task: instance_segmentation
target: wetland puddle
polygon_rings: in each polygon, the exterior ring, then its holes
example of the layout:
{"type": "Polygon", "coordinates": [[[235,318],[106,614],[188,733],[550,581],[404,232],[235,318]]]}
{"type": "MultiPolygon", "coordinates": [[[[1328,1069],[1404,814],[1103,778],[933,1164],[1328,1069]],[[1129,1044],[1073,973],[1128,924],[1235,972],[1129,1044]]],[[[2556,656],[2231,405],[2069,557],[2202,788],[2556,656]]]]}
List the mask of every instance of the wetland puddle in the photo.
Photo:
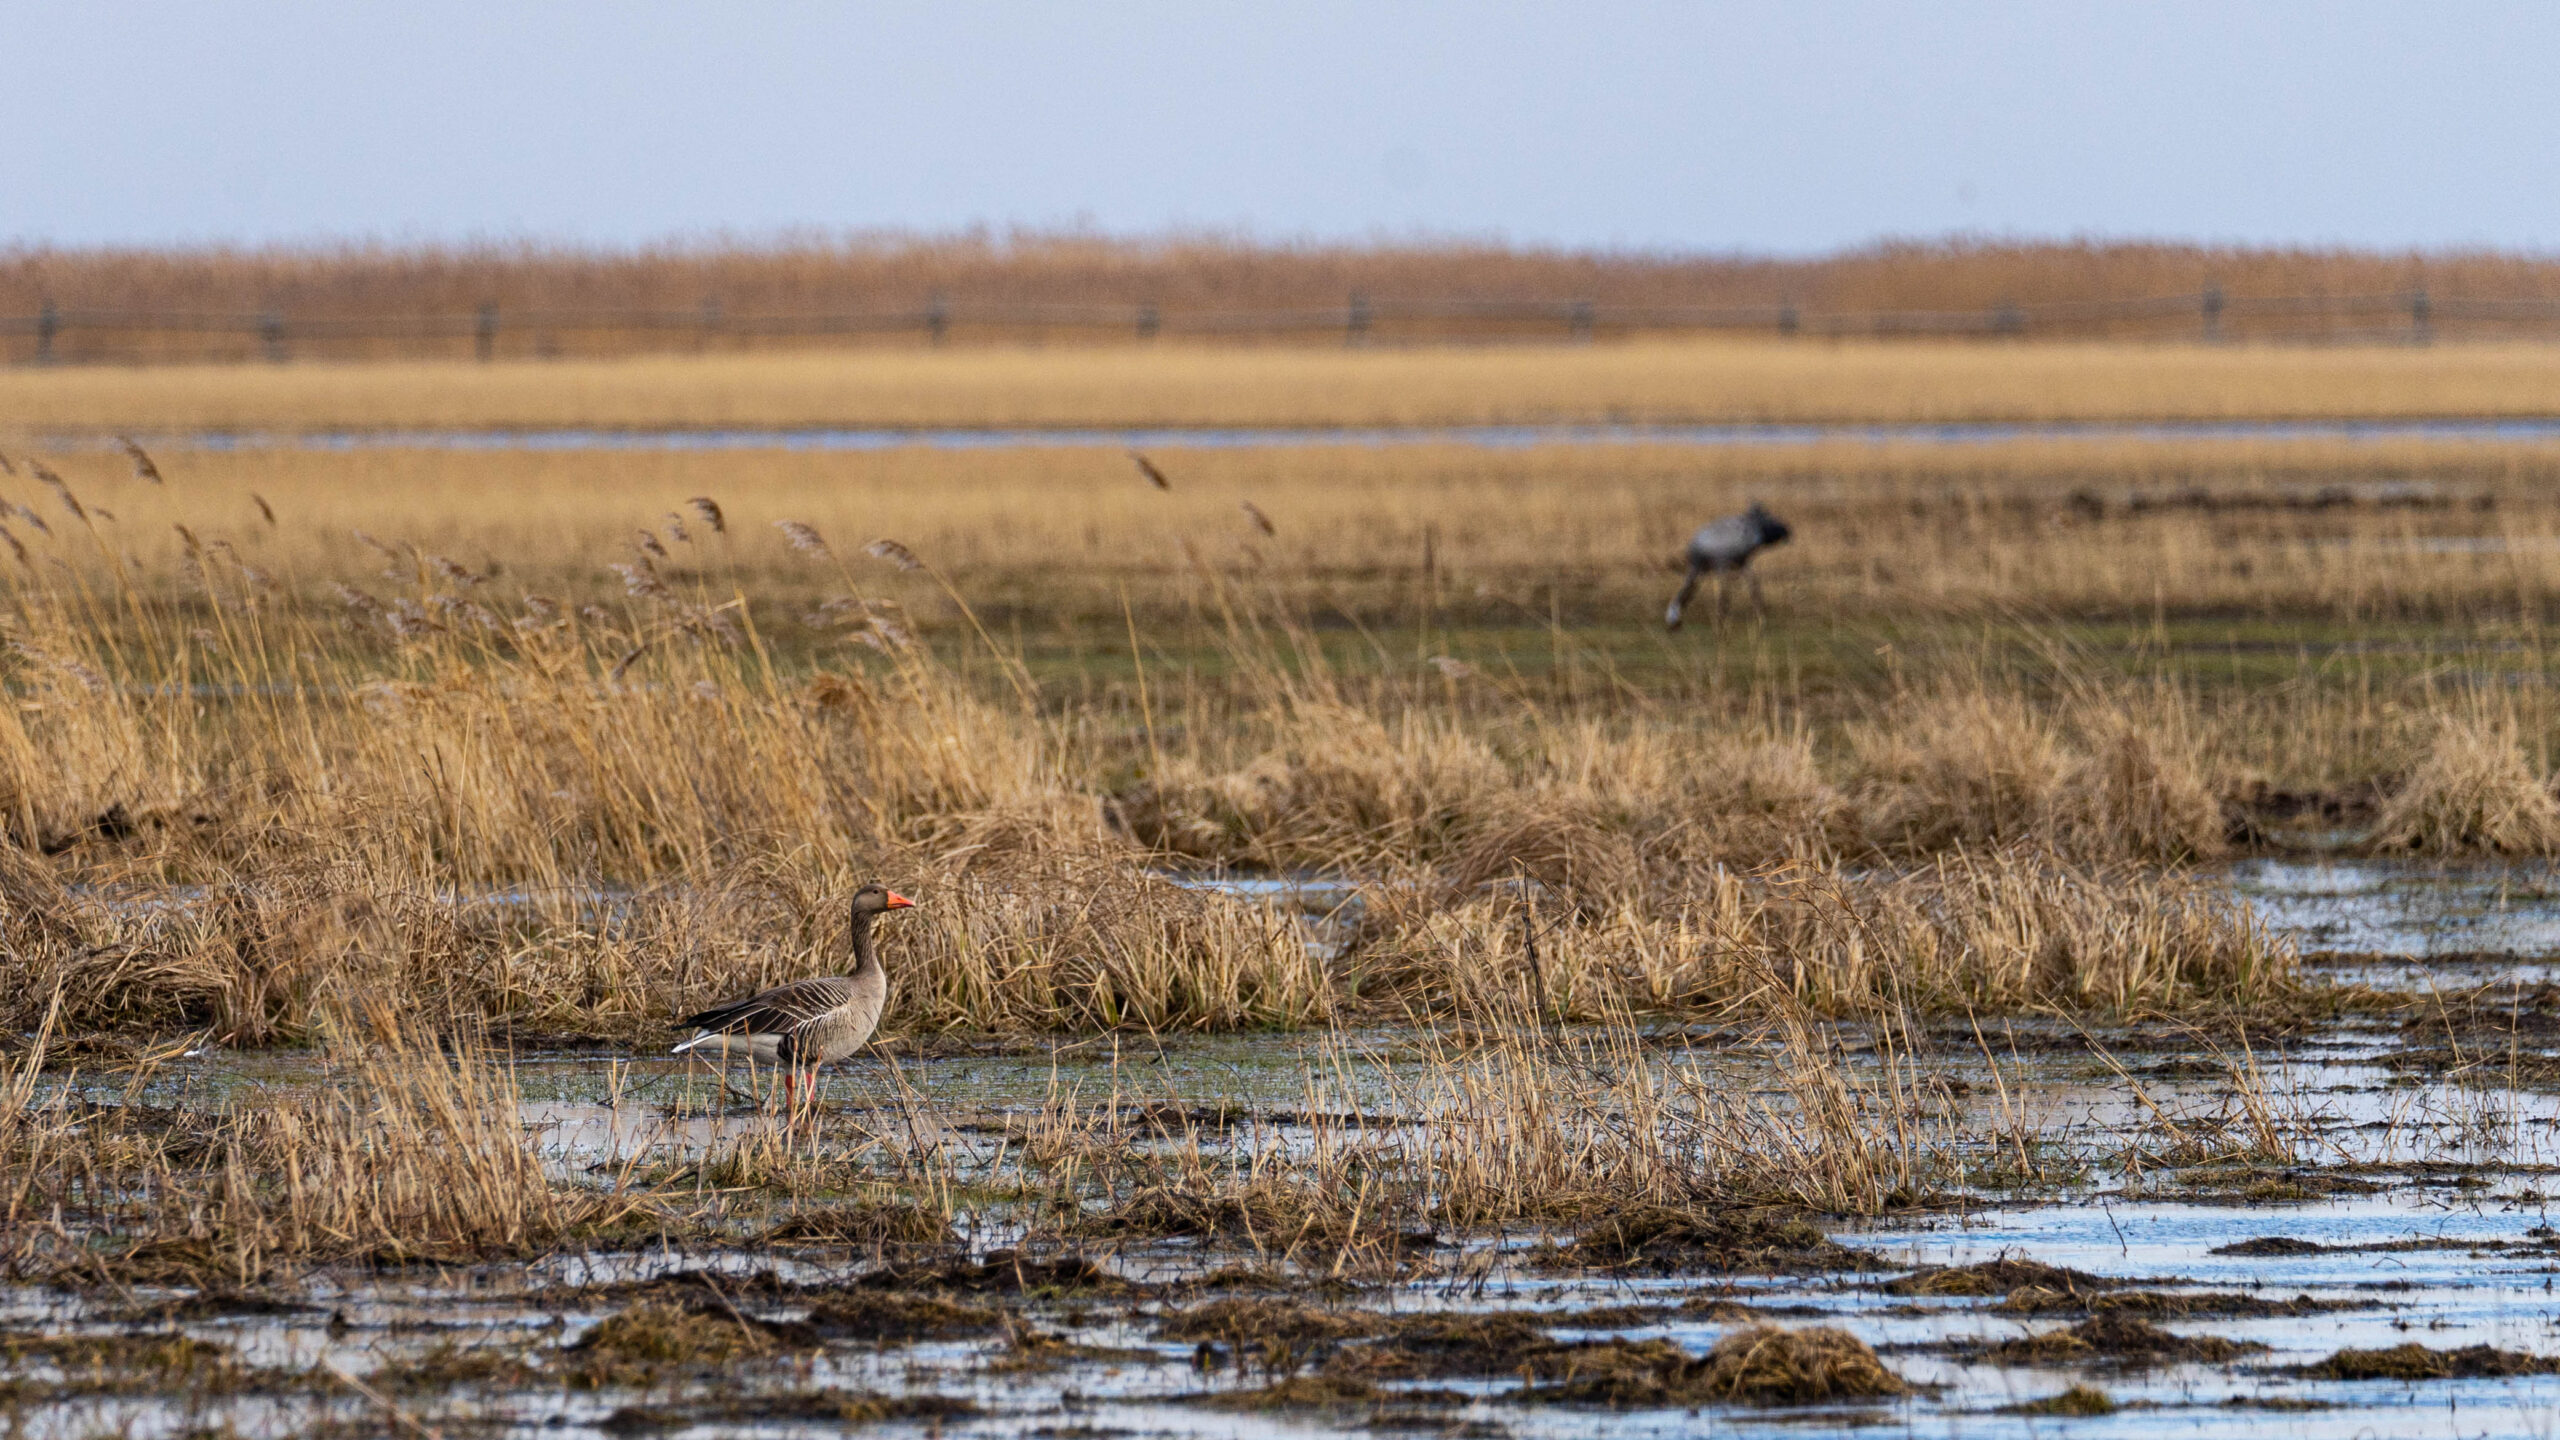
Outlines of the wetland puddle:
{"type": "MultiPolygon", "coordinates": [[[[753,1174],[776,1117],[662,1055],[527,1053],[515,1065],[522,1120],[556,1181],[771,1195],[782,1225],[668,1247],[642,1236],[525,1261],[328,1272],[250,1292],[126,1283],[0,1289],[0,1412],[13,1434],[829,1435],[860,1427],[955,1437],[1421,1434],[1484,1437],[1905,1433],[1938,1436],[2551,1436],[2560,1424],[2559,1244],[2544,1199],[2560,1180],[2560,1015],[2542,1027],[2550,957],[2560,953],[2560,884],[2547,866],[2425,868],[2343,859],[2241,863],[2228,883],[2269,924],[2298,936],[2323,976],[2385,997],[2282,1032],[2232,1034],[2147,1022],[2093,1035],[2047,1020],[1930,1031],[1907,1063],[1943,1096],[1953,1204],[1910,1217],[1756,1242],[1758,1249],[1590,1248],[1591,1222],[1401,1237],[1360,1265],[1272,1233],[1102,1227],[1023,1210],[1073,1125],[1102,1151],[1276,1167],[1358,1143],[1375,1166],[1426,1142],[1409,1075],[1435,1058],[1413,1031],[933,1042],[861,1057],[825,1080],[811,1162],[796,1180],[753,1174]],[[800,1204],[929,1168],[957,1223],[934,1243],[791,1230],[800,1204]],[[1739,1361],[1769,1326],[1853,1337],[1843,1393],[1809,1398],[1739,1361]],[[2029,1185],[1997,1178],[2031,1150],[2048,1178],[2029,1185]]],[[[329,1082],[306,1059],[214,1055],[174,1060],[132,1098],[147,1103],[329,1082]]],[[[1654,1034],[1628,1065],[1715,1064],[1721,1088],[1789,1105],[1782,1078],[1751,1045],[1703,1028],[1654,1034]]],[[[1282,910],[1318,945],[1340,945],[1357,922],[1357,892],[1335,882],[1266,878],[1216,888],[1282,910]]]]}

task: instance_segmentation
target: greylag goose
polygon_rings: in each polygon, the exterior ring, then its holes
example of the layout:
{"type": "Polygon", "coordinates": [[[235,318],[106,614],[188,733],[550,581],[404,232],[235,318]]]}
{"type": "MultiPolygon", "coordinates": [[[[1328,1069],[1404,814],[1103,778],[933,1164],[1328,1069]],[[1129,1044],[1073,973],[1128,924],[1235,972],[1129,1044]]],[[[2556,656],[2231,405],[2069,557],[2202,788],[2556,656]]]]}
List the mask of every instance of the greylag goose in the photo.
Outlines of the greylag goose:
{"type": "Polygon", "coordinates": [[[888,981],[873,944],[871,928],[874,917],[915,903],[875,882],[859,889],[851,900],[850,939],[856,963],[851,974],[808,978],[785,983],[691,1016],[683,1022],[699,1033],[674,1048],[673,1053],[717,1058],[742,1057],[783,1067],[787,1102],[796,1104],[795,1076],[800,1069],[811,1070],[853,1054],[873,1033],[888,997],[888,981]]]}
{"type": "Polygon", "coordinates": [[[1723,615],[1728,597],[1723,577],[1740,572],[1748,577],[1755,607],[1761,604],[1757,577],[1747,575],[1747,564],[1758,550],[1789,541],[1792,529],[1755,501],[1743,514],[1722,518],[1699,529],[1692,537],[1685,552],[1687,579],[1665,613],[1665,628],[1676,631],[1681,625],[1685,608],[1705,575],[1714,572],[1719,578],[1717,595],[1719,618],[1723,615]]]}

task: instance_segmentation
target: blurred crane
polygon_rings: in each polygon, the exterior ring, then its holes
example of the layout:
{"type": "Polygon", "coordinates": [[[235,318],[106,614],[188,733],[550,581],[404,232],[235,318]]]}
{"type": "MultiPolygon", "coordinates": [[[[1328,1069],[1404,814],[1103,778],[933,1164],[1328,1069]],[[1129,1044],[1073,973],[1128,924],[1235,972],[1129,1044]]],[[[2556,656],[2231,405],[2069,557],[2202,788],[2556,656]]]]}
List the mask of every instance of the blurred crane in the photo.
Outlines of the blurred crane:
{"type": "Polygon", "coordinates": [[[1691,538],[1685,553],[1687,578],[1665,613],[1666,628],[1675,631],[1682,625],[1683,613],[1705,575],[1717,575],[1718,618],[1725,616],[1729,595],[1728,578],[1740,573],[1748,580],[1755,608],[1761,608],[1762,600],[1758,579],[1746,570],[1751,557],[1762,549],[1789,541],[1792,529],[1755,501],[1744,513],[1719,519],[1699,529],[1691,538]]]}

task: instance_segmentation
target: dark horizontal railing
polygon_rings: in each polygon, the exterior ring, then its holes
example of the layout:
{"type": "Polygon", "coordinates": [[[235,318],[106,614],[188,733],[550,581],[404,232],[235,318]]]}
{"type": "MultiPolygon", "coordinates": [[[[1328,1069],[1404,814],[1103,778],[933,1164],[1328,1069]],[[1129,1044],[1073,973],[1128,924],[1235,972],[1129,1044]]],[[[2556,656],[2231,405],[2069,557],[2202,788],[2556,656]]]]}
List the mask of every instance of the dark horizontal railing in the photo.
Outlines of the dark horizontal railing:
{"type": "Polygon", "coordinates": [[[215,358],[288,360],[297,347],[451,351],[463,343],[483,361],[521,345],[550,354],[564,336],[621,336],[664,345],[909,335],[939,344],[959,332],[1079,331],[1147,339],[1171,335],[1337,337],[1353,345],[1375,338],[1455,338],[1495,332],[1586,339],[1600,333],[1707,331],[1818,337],[2060,337],[2122,333],[2214,340],[2264,334],[2426,342],[2453,328],[2514,335],[2545,326],[2560,337],[2560,297],[2433,297],[2425,290],[2365,294],[2240,296],[2211,290],[2183,295],[1998,305],[1976,309],[1805,310],[1788,303],[1738,306],[1623,305],[1582,300],[1372,300],[1354,293],[1343,306],[1249,310],[1169,310],[1156,305],[929,301],[919,306],[793,314],[733,313],[714,303],[694,309],[503,309],[489,304],[470,312],[363,316],[229,311],[76,309],[45,305],[35,313],[0,317],[12,360],[41,363],[178,351],[165,341],[190,337],[243,341],[215,358]]]}

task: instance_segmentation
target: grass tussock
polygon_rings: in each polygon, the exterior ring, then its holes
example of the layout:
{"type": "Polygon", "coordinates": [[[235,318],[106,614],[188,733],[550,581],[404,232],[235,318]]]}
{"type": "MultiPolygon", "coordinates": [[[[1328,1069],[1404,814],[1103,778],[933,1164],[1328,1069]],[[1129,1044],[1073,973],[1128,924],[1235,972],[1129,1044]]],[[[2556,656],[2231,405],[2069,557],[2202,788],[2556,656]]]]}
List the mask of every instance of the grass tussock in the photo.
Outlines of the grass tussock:
{"type": "Polygon", "coordinates": [[[2390,1380],[2406,1382],[2464,1378],[2489,1378],[2560,1373],[2560,1360],[2526,1353],[2501,1350],[2487,1344],[2437,1351],[2413,1341],[2398,1346],[2375,1349],[2343,1349],[2301,1371],[2307,1377],[2336,1380],[2390,1380]]]}
{"type": "Polygon", "coordinates": [[[1760,1324],[1738,1329],[1719,1340],[1706,1356],[1692,1361],[1676,1351],[1648,1373],[1569,1379],[1553,1389],[1551,1398],[1629,1408],[1659,1408],[1707,1403],[1774,1407],[1899,1398],[1915,1393],[1912,1385],[1885,1365],[1867,1344],[1839,1328],[1820,1326],[1792,1329],[1760,1324]]]}
{"type": "Polygon", "coordinates": [[[1806,1404],[1848,1399],[1897,1397],[1911,1393],[1912,1386],[1884,1366],[1869,1347],[1846,1332],[1825,1326],[1789,1329],[1761,1325],[1726,1336],[1710,1352],[1696,1381],[1704,1391],[1730,1401],[1760,1404],[1806,1404]]]}
{"type": "Polygon", "coordinates": [[[1967,1265],[1924,1269],[1894,1280],[1881,1287],[1885,1294],[1912,1297],[1984,1297],[2024,1292],[2076,1297],[2120,1287],[2128,1282],[2019,1257],[2004,1257],[1997,1260],[1967,1265]]]}
{"type": "Polygon", "coordinates": [[[0,1096],[0,1149],[10,1159],[4,1210],[13,1247],[7,1261],[18,1273],[79,1273],[102,1264],[119,1273],[237,1286],[316,1263],[406,1264],[540,1253],[574,1235],[599,1235],[634,1213],[636,1201],[563,1186],[549,1177],[522,1126],[513,1080],[495,1061],[469,1045],[447,1052],[385,1017],[370,1039],[342,1044],[337,1085],[244,1099],[206,1110],[91,1104],[69,1087],[39,1087],[31,1053],[0,1096]]]}
{"type": "Polygon", "coordinates": [[[785,1354],[794,1335],[771,1325],[730,1314],[645,1302],[604,1318],[562,1351],[562,1377],[571,1387],[589,1389],[643,1386],[681,1375],[715,1376],[741,1362],[785,1354]]]}
{"type": "Polygon", "coordinates": [[[878,1344],[959,1338],[993,1333],[1002,1327],[1005,1317],[1001,1312],[929,1295],[901,1295],[852,1291],[833,1296],[813,1308],[806,1323],[822,1337],[878,1344]]]}
{"type": "Polygon", "coordinates": [[[2373,827],[2371,844],[2380,849],[2411,850],[2434,854],[2478,853],[2539,855],[2560,849],[2560,799],[2555,799],[2549,779],[2527,760],[2513,725],[2478,716],[2448,716],[2441,720],[2425,753],[2401,787],[2386,802],[2373,827]]]}
{"type": "Polygon", "coordinates": [[[2091,1418],[2114,1414],[2120,1407],[2117,1401],[2104,1391],[2091,1386],[2076,1384],[2058,1393],[2004,1408],[2002,1413],[2063,1418],[2091,1418]]]}
{"type": "Polygon", "coordinates": [[[2191,882],[2125,867],[2088,868],[2031,848],[1949,856],[1910,870],[1881,872],[1808,865],[1693,873],[1680,887],[1559,924],[1561,912],[1497,894],[1415,906],[1399,915],[1394,897],[1381,898],[1380,934],[1363,953],[1364,987],[1401,997],[1414,1009],[1469,1014],[1535,1012],[1576,1019],[1598,1018],[1617,1008],[1708,1008],[1777,990],[1823,1013],[1859,1012],[1872,1005],[1996,1009],[2051,1005],[2080,1009],[2239,1003],[2280,993],[2292,983],[2293,949],[2232,900],[2191,882]]]}
{"type": "Polygon", "coordinates": [[[2000,1364],[2047,1366],[2096,1364],[2119,1368],[2143,1368],[2176,1363],[2220,1363],[2268,1348],[2264,1344],[2209,1335],[2185,1335],[2168,1331],[2137,1315],[2119,1311],[2103,1311],[2071,1327],[1998,1342],[1983,1349],[1983,1355],[2000,1364]]]}
{"type": "Polygon", "coordinates": [[[1201,1403],[1218,1409],[1246,1411],[1332,1410],[1381,1407],[1387,1405],[1448,1407],[1465,1403],[1466,1397],[1455,1391],[1382,1386],[1364,1379],[1328,1374],[1292,1375],[1255,1388],[1217,1392],[1201,1397],[1201,1403]]]}
{"type": "Polygon", "coordinates": [[[614,1436],[674,1433],[706,1426],[719,1427],[806,1424],[860,1428],[897,1421],[920,1422],[930,1428],[983,1414],[981,1407],[967,1399],[930,1393],[886,1394],[860,1390],[824,1389],[773,1394],[712,1396],[664,1404],[620,1406],[604,1418],[597,1427],[614,1436]]]}

